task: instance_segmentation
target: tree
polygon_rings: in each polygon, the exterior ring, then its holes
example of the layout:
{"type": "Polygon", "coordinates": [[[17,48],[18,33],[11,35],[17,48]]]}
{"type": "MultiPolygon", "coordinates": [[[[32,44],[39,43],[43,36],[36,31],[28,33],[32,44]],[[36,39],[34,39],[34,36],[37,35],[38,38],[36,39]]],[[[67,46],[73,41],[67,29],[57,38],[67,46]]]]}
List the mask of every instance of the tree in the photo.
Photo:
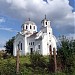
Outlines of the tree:
{"type": "Polygon", "coordinates": [[[60,40],[60,46],[58,48],[58,57],[60,61],[62,66],[62,70],[66,70],[64,71],[68,73],[73,73],[73,72],[75,68],[75,40],[70,39],[72,40],[70,40],[63,36],[60,40]]]}
{"type": "Polygon", "coordinates": [[[7,41],[5,46],[4,47],[6,48],[6,52],[11,54],[12,56],[13,54],[13,46],[14,38],[16,37],[13,37],[7,41]]]}

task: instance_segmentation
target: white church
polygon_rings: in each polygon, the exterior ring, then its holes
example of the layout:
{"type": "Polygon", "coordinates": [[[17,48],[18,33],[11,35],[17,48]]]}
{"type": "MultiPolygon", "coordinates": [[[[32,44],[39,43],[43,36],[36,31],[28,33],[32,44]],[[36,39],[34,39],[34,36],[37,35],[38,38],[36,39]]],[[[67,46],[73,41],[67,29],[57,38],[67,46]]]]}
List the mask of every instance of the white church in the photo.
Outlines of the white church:
{"type": "Polygon", "coordinates": [[[54,35],[53,34],[51,26],[51,21],[47,20],[46,17],[45,15],[45,17],[41,22],[41,28],[39,32],[37,32],[37,25],[33,22],[29,20],[30,21],[26,21],[23,25],[22,23],[21,30],[21,32],[18,32],[16,36],[15,35],[15,39],[13,45],[14,46],[13,51],[13,55],[16,56],[17,55],[17,51],[19,48],[20,52],[20,55],[27,55],[29,52],[29,54],[35,52],[36,51],[43,55],[49,55],[51,51],[53,55],[53,49],[54,47],[57,52],[57,48],[56,43],[57,41],[54,35]]]}

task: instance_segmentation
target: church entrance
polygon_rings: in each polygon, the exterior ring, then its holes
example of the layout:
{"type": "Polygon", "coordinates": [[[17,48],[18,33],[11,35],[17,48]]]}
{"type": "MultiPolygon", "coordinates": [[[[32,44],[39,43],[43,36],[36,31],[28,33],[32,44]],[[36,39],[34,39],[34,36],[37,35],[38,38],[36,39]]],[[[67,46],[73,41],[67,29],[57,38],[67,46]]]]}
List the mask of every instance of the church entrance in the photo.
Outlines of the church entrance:
{"type": "Polygon", "coordinates": [[[33,51],[33,48],[30,48],[30,52],[32,55],[33,51]]]}

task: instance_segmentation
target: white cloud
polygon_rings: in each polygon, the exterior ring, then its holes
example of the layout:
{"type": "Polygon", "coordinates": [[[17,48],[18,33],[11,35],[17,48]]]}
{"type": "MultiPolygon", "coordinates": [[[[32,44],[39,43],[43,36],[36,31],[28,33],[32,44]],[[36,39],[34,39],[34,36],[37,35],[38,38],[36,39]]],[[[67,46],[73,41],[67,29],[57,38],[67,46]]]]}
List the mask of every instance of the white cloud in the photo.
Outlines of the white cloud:
{"type": "MultiPolygon", "coordinates": [[[[12,17],[14,17],[18,19],[28,20],[26,19],[29,18],[29,17],[34,20],[35,23],[36,21],[37,25],[39,21],[41,23],[40,21],[42,20],[45,14],[47,14],[48,20],[49,18],[52,22],[52,24],[55,28],[60,29],[68,27],[74,28],[74,16],[75,12],[72,12],[73,8],[69,5],[69,0],[47,0],[48,3],[44,2],[46,1],[40,0],[0,0],[0,10],[1,8],[0,12],[3,14],[8,15],[12,17]]],[[[65,32],[66,32],[66,28],[65,30],[62,31],[65,32]]],[[[72,28],[71,30],[73,30],[72,28]]]]}
{"type": "Polygon", "coordinates": [[[7,2],[7,3],[11,4],[11,7],[9,7],[15,9],[15,7],[20,9],[21,8],[25,8],[26,7],[26,3],[25,0],[6,0],[7,2]]]}
{"type": "Polygon", "coordinates": [[[2,17],[0,17],[0,23],[5,22],[5,19],[2,17]]]}
{"type": "Polygon", "coordinates": [[[75,32],[74,34],[69,34],[65,36],[70,39],[74,39],[75,41],[75,32]]]}
{"type": "Polygon", "coordinates": [[[4,46],[5,44],[5,43],[0,41],[0,50],[5,50],[4,46]]]}

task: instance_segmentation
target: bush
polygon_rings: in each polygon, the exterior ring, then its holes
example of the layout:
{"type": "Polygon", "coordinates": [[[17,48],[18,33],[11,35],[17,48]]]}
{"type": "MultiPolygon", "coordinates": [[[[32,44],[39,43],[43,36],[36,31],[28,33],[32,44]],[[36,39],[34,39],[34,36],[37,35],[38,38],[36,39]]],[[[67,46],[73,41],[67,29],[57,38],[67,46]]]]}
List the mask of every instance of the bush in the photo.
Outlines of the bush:
{"type": "Polygon", "coordinates": [[[9,58],[6,62],[0,63],[0,75],[15,75],[17,73],[15,72],[16,70],[15,64],[10,62],[10,60],[9,58]]]}
{"type": "Polygon", "coordinates": [[[47,63],[46,65],[46,61],[45,58],[41,55],[38,53],[36,52],[30,55],[30,61],[33,67],[37,67],[38,66],[43,68],[46,67],[47,63]]]}

